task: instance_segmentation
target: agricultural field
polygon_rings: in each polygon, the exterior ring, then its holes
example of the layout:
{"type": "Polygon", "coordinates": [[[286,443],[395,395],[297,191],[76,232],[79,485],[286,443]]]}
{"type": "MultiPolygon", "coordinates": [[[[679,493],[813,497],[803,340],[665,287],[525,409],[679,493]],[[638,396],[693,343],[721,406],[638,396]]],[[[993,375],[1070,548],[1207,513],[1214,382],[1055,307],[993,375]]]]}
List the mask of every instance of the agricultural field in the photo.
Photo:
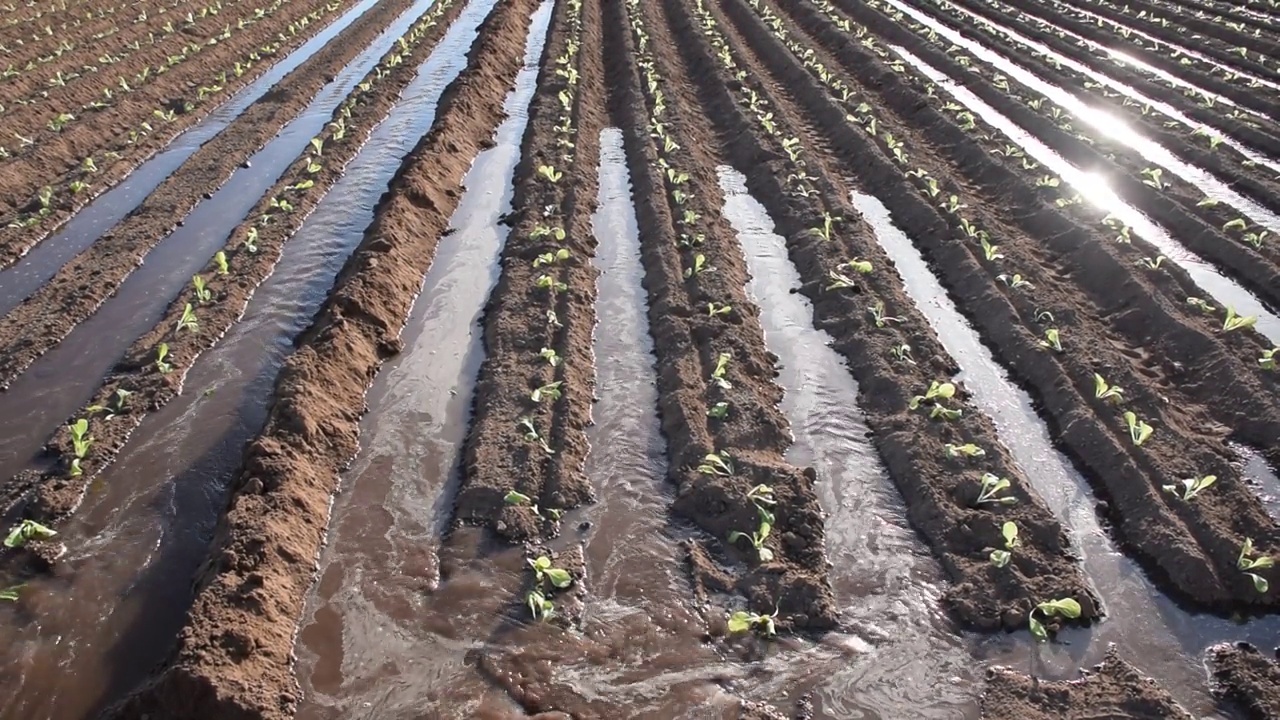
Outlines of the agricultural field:
{"type": "Polygon", "coordinates": [[[0,687],[0,720],[325,720],[341,718],[1063,718],[1280,720],[1280,3],[1265,0],[0,0],[0,687]]]}

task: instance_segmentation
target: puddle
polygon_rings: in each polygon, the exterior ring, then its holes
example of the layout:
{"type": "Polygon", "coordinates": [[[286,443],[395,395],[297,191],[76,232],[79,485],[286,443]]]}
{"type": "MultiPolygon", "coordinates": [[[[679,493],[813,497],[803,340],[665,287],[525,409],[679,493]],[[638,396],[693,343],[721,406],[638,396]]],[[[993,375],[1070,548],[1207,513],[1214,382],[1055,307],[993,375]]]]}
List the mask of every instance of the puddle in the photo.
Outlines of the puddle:
{"type": "Polygon", "coordinates": [[[1280,319],[1253,294],[1187,250],[1161,226],[1152,221],[1141,211],[1123,201],[1098,174],[1078,168],[1012,121],[984,102],[968,89],[957,86],[945,75],[901,47],[891,46],[895,52],[972,111],[1018,144],[1029,155],[1073,187],[1085,198],[1098,207],[1114,215],[1135,231],[1138,236],[1154,245],[1172,261],[1185,269],[1197,285],[1205,290],[1221,304],[1233,307],[1243,314],[1257,316],[1257,330],[1274,343],[1280,344],[1280,319]]]}
{"type": "Polygon", "coordinates": [[[269,69],[260,77],[235,94],[198,123],[184,131],[159,153],[143,163],[111,189],[87,204],[59,229],[44,239],[17,263],[0,272],[0,314],[5,314],[45,283],[56,271],[131,212],[157,187],[205,143],[224,129],[286,75],[301,65],[343,30],[372,7],[379,0],[361,0],[345,14],[269,69]]]}
{"type": "Polygon", "coordinates": [[[432,124],[440,93],[466,65],[465,53],[494,0],[472,2],[460,15],[391,112],[286,248],[275,273],[260,287],[242,320],[195,364],[186,380],[187,392],[144,420],[125,454],[98,479],[80,511],[61,531],[71,549],[65,571],[48,589],[32,586],[23,599],[23,607],[34,607],[31,617],[18,616],[17,623],[1,625],[0,682],[13,689],[0,709],[0,718],[17,720],[82,718],[101,701],[113,699],[135,686],[166,653],[185,616],[189,587],[173,579],[192,577],[205,558],[216,521],[225,504],[225,488],[239,468],[243,444],[261,429],[279,366],[292,350],[292,338],[309,324],[347,256],[359,241],[400,162],[432,124]],[[59,692],[68,677],[76,677],[77,693],[59,692]]]}
{"type": "Polygon", "coordinates": [[[463,184],[468,188],[450,223],[456,231],[443,240],[403,334],[405,350],[381,370],[367,398],[370,409],[361,426],[361,448],[335,500],[328,544],[321,554],[319,576],[300,622],[297,674],[304,694],[298,719],[420,717],[424,703],[448,696],[460,712],[473,709],[489,690],[464,660],[470,637],[483,637],[500,624],[522,579],[523,557],[519,547],[480,552],[480,532],[469,528],[454,533],[446,548],[438,548],[452,510],[453,479],[469,419],[475,380],[483,357],[481,313],[501,270],[497,259],[508,229],[497,222],[510,209],[511,185],[551,9],[549,2],[536,11],[526,49],[525,64],[505,105],[509,117],[498,129],[494,147],[479,154],[463,184]]]}
{"type": "MultiPolygon", "coordinates": [[[[988,62],[1025,85],[1035,88],[1100,130],[1110,135],[1114,127],[1119,134],[1115,139],[1126,143],[1127,124],[1107,113],[1093,109],[1059,87],[1045,82],[991,49],[969,39],[926,14],[897,0],[884,0],[890,5],[902,11],[981,60],[988,62]],[[1079,111],[1070,104],[1080,105],[1079,111]]],[[[1029,38],[1014,30],[993,23],[982,16],[954,4],[944,3],[949,7],[993,31],[1029,48],[1032,52],[1049,56],[1066,67],[1154,109],[1182,123],[1190,129],[1209,128],[1164,102],[1148,97],[1130,86],[1063,55],[1043,44],[1029,38]]],[[[1272,160],[1228,136],[1223,136],[1223,142],[1238,151],[1250,160],[1280,172],[1280,161],[1272,160]]],[[[934,0],[941,6],[942,0],[934,0]]]]}
{"type": "Polygon", "coordinates": [[[300,115],[283,127],[278,135],[251,158],[251,168],[239,169],[211,199],[202,202],[187,216],[184,224],[159,243],[98,310],[12,382],[11,388],[0,396],[0,420],[0,459],[0,476],[7,477],[25,465],[47,438],[51,429],[80,408],[131,344],[158,322],[170,302],[195,273],[207,266],[213,253],[224,245],[228,236],[332,116],[333,109],[348,94],[397,39],[434,0],[421,0],[400,16],[325,87],[300,115]]]}
{"type": "Polygon", "coordinates": [[[1229,443],[1241,462],[1241,473],[1245,481],[1255,488],[1255,492],[1262,501],[1273,518],[1280,520],[1280,476],[1261,453],[1247,446],[1229,443]]]}
{"type": "Polygon", "coordinates": [[[1075,677],[1077,669],[1101,662],[1109,643],[1117,643],[1123,656],[1155,679],[1195,716],[1214,716],[1216,705],[1209,695],[1201,655],[1207,647],[1218,642],[1245,639],[1270,648],[1280,630],[1280,617],[1240,624],[1207,615],[1187,613],[1153,587],[1137,564],[1119,552],[1099,524],[1089,485],[1055,449],[1028,396],[1010,380],[951,301],[909,239],[895,225],[886,207],[873,197],[854,192],[852,199],[901,273],[907,289],[963,371],[959,374],[979,407],[994,420],[1001,439],[1020,466],[1031,471],[1036,490],[1072,534],[1088,577],[1101,597],[1107,617],[1093,628],[1065,630],[1054,644],[1033,648],[1026,633],[980,638],[978,656],[985,661],[1027,670],[1034,657],[1036,674],[1053,679],[1075,677]]]}
{"type": "MultiPolygon", "coordinates": [[[[936,560],[921,548],[920,541],[907,522],[904,505],[867,436],[870,432],[858,407],[858,388],[841,356],[830,347],[830,335],[814,328],[811,303],[802,295],[791,292],[802,283],[765,208],[749,194],[742,174],[723,166],[718,171],[725,200],[724,214],[739,236],[751,276],[746,290],[760,309],[767,347],[779,357],[779,383],[785,390],[782,408],[792,426],[795,441],[786,459],[801,466],[812,465],[817,473],[819,497],[827,516],[825,526],[831,579],[845,624],[867,630],[867,638],[834,634],[824,640],[847,643],[847,656],[836,666],[804,658],[811,668],[790,670],[813,684],[819,717],[901,717],[908,713],[919,717],[955,717],[957,713],[973,713],[982,675],[973,667],[970,644],[956,632],[940,603],[946,581],[936,560]]],[[[804,654],[822,654],[817,646],[804,654]]]]}

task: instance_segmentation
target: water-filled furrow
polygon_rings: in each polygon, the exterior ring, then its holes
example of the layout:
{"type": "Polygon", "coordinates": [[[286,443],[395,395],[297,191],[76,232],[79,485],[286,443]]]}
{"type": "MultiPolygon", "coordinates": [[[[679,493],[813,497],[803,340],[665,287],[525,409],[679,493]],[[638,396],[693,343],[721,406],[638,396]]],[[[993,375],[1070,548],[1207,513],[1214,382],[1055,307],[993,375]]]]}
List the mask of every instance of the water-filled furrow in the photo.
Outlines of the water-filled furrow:
{"type": "Polygon", "coordinates": [[[466,50],[494,0],[478,0],[465,8],[402,97],[286,248],[275,273],[259,288],[241,321],[233,326],[224,340],[202,356],[187,376],[188,392],[145,420],[120,459],[104,471],[82,508],[60,532],[70,550],[58,578],[29,585],[22,602],[33,603],[40,623],[26,622],[0,632],[15,634],[5,641],[5,684],[14,689],[0,717],[75,717],[101,696],[110,699],[132,686],[164,655],[189,601],[187,584],[174,579],[191,577],[202,561],[219,514],[224,508],[227,483],[239,467],[242,447],[261,427],[279,366],[292,350],[292,339],[308,325],[350,251],[358,244],[401,158],[432,124],[439,95],[464,67],[466,50]],[[78,692],[61,692],[62,680],[75,676],[78,692]]]}
{"type": "MultiPolygon", "coordinates": [[[[1149,139],[1109,113],[1094,108],[1071,93],[1055,85],[1044,81],[1012,59],[992,50],[985,49],[981,57],[1019,83],[1046,97],[1095,129],[1096,133],[1111,141],[1124,144],[1139,152],[1145,159],[1194,185],[1210,198],[1238,209],[1255,223],[1271,229],[1275,233],[1280,233],[1280,216],[1256,202],[1239,194],[1204,169],[1181,160],[1175,154],[1159,143],[1149,139]]],[[[908,53],[903,57],[938,82],[937,76],[942,74],[908,53]]],[[[949,41],[958,43],[964,38],[953,31],[943,33],[949,41]]],[[[924,22],[924,15],[912,11],[912,16],[924,22]]],[[[954,83],[944,83],[954,96],[954,83]]],[[[888,1],[910,13],[911,8],[888,1]]],[[[996,115],[988,116],[983,109],[983,116],[989,120],[996,115]]],[[[979,44],[968,41],[970,45],[980,48],[979,44]]],[[[907,51],[895,48],[900,55],[907,51]]],[[[962,91],[972,97],[972,93],[962,91]]]]}
{"type": "Polygon", "coordinates": [[[1280,344],[1280,319],[1255,295],[1211,266],[1200,261],[1174,238],[1168,230],[1154,222],[1138,209],[1127,203],[1090,171],[1077,167],[967,89],[956,85],[947,76],[904,49],[896,46],[892,49],[906,61],[944,89],[959,102],[1018,144],[1028,154],[1077,190],[1087,200],[1114,215],[1134,230],[1137,235],[1158,247],[1164,255],[1184,268],[1197,284],[1222,303],[1257,317],[1257,329],[1275,343],[1280,344]]]}
{"type": "Polygon", "coordinates": [[[979,653],[983,660],[1025,669],[1034,657],[1038,675],[1053,678],[1074,677],[1077,671],[1101,660],[1109,643],[1119,644],[1122,654],[1155,678],[1193,712],[1210,713],[1216,708],[1205,684],[1200,654],[1217,641],[1274,637],[1280,624],[1276,618],[1255,620],[1243,626],[1228,620],[1184,612],[1154,587],[1136,563],[1119,551],[1099,523],[1090,486],[1056,448],[1028,395],[1012,382],[950,299],[910,239],[895,224],[888,210],[873,196],[854,193],[853,200],[902,275],[909,292],[962,369],[960,376],[974,395],[974,401],[995,421],[999,434],[1021,466],[1037,469],[1031,476],[1040,494],[1074,534],[1087,575],[1103,600],[1106,617],[1095,627],[1065,630],[1051,646],[1030,646],[1025,635],[993,636],[980,642],[979,653]]]}
{"type": "MultiPolygon", "coordinates": [[[[1222,74],[1235,76],[1246,82],[1263,86],[1273,91],[1280,90],[1280,84],[1224,62],[1190,46],[1179,43],[1175,43],[1146,32],[1135,26],[1125,24],[1076,5],[1055,1],[1046,6],[1070,8],[1071,13],[1086,16],[1090,22],[1095,23],[1100,20],[1120,32],[1126,31],[1147,41],[1162,45],[1178,54],[1192,57],[1199,61],[1221,69],[1222,74]]],[[[1171,82],[1192,87],[1196,87],[1173,74],[1156,67],[1126,52],[1086,38],[1082,38],[1090,46],[1104,50],[1113,56],[1146,72],[1157,75],[1171,82]]],[[[1235,105],[1228,100],[1228,104],[1235,105]]]]}
{"type": "Polygon", "coordinates": [[[25,464],[52,427],[82,406],[102,378],[135,339],[155,325],[173,297],[225,242],[227,237],[332,116],[332,112],[398,38],[435,0],[420,0],[392,23],[308,104],[308,108],[280,130],[277,136],[250,159],[250,167],[239,169],[213,197],[200,203],[176,230],[158,244],[120,286],[119,290],[54,348],[34,362],[0,397],[0,407],[25,408],[24,412],[5,413],[0,425],[0,472],[11,472],[25,464]]]}
{"type": "MultiPolygon", "coordinates": [[[[1147,105],[1191,128],[1204,127],[1203,123],[1196,121],[1167,103],[1153,98],[1122,82],[1060,53],[1045,45],[1003,25],[997,25],[983,17],[958,5],[947,3],[949,7],[996,31],[1033,52],[1051,57],[1054,61],[1131,98],[1140,104],[1147,105]]],[[[885,0],[889,5],[902,11],[967,51],[1013,76],[1017,71],[1019,81],[1033,87],[1037,86],[1022,77],[1022,69],[1003,56],[953,30],[944,23],[914,7],[892,0],[885,0]]],[[[1223,141],[1254,162],[1265,165],[1280,173],[1280,160],[1271,159],[1229,136],[1224,136],[1223,141]]],[[[1065,90],[1031,75],[1035,82],[1054,89],[1056,93],[1068,94],[1065,90]]],[[[1110,122],[1105,116],[1087,112],[1081,117],[1092,123],[1091,116],[1110,122]]],[[[1065,101],[1057,103],[1065,106],[1065,101]]]]}
{"type": "Polygon", "coordinates": [[[96,198],[80,210],[61,228],[44,239],[17,263],[0,271],[0,314],[6,313],[50,278],[62,265],[96,241],[102,233],[124,218],[206,142],[219,133],[284,77],[309,59],[345,28],[376,4],[377,0],[362,0],[340,18],[273,66],[259,78],[238,92],[198,123],[178,136],[163,150],[140,165],[114,187],[96,198]]]}
{"type": "MultiPolygon", "coordinates": [[[[738,234],[751,276],[747,291],[759,307],[767,346],[778,357],[779,383],[784,389],[782,408],[791,423],[795,441],[787,456],[794,464],[813,467],[826,482],[819,484],[819,496],[825,511],[831,579],[847,630],[827,637],[822,645],[800,649],[813,667],[793,673],[801,683],[813,683],[816,708],[831,717],[899,717],[908,706],[924,717],[955,717],[973,703],[980,677],[971,664],[969,642],[956,634],[941,602],[947,583],[936,560],[919,550],[921,543],[907,521],[904,507],[868,437],[871,433],[858,406],[858,387],[825,331],[814,329],[812,305],[798,291],[801,280],[765,208],[749,194],[742,174],[724,166],[718,171],[725,196],[724,214],[738,234]],[[834,668],[820,659],[835,645],[844,645],[851,655],[834,668]],[[943,677],[959,679],[944,687],[937,682],[943,677]],[[909,663],[910,674],[900,672],[909,663]]],[[[778,664],[795,660],[783,655],[778,664]]]]}
{"type": "Polygon", "coordinates": [[[493,147],[480,154],[465,179],[466,192],[453,215],[450,235],[442,241],[402,335],[404,350],[380,372],[368,395],[369,412],[361,424],[361,452],[353,461],[333,505],[328,542],[320,557],[319,574],[303,615],[297,645],[297,676],[305,694],[298,718],[420,717],[425,697],[434,705],[472,711],[487,691],[465,660],[470,638],[483,637],[500,626],[522,580],[523,552],[517,547],[490,552],[477,529],[458,529],[443,546],[439,545],[450,514],[460,448],[467,429],[475,381],[484,353],[478,322],[488,294],[501,272],[497,260],[507,230],[498,221],[510,208],[511,187],[551,7],[548,2],[535,14],[522,69],[506,104],[507,120],[499,127],[493,147]]]}

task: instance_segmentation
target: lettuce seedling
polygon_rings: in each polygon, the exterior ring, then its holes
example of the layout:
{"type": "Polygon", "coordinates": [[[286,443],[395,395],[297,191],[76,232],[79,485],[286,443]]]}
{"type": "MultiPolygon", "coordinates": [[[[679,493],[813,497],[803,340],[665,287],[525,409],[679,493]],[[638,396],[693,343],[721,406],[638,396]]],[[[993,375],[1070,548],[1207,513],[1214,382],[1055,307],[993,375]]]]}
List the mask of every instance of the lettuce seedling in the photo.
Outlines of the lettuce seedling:
{"type": "Polygon", "coordinates": [[[684,270],[684,277],[688,279],[706,272],[713,272],[717,269],[708,263],[705,254],[699,253],[694,255],[693,266],[684,270]]]}
{"type": "Polygon", "coordinates": [[[919,408],[922,403],[932,401],[934,406],[929,417],[933,418],[940,417],[950,420],[960,417],[962,411],[956,410],[950,410],[941,404],[941,400],[953,398],[957,388],[951,383],[940,383],[934,380],[924,395],[914,396],[909,402],[909,409],[914,410],[919,408]]]}
{"type": "Polygon", "coordinates": [[[911,354],[913,350],[909,344],[903,343],[891,348],[889,352],[894,359],[900,362],[905,362],[914,365],[916,364],[911,354]]]}
{"type": "Polygon", "coordinates": [[[1132,441],[1135,446],[1141,446],[1152,435],[1154,428],[1142,420],[1139,420],[1133,411],[1126,411],[1123,416],[1127,427],[1130,432],[1132,441]]]}
{"type": "Polygon", "coordinates": [[[225,252],[220,250],[215,254],[213,259],[219,275],[227,275],[229,270],[227,258],[225,252]]]}
{"type": "Polygon", "coordinates": [[[703,462],[697,466],[697,471],[703,474],[711,474],[723,476],[732,476],[734,473],[734,468],[731,457],[727,451],[722,451],[718,453],[710,453],[704,456],[703,462]]]}
{"type": "Polygon", "coordinates": [[[1040,346],[1046,348],[1050,348],[1060,353],[1063,349],[1060,340],[1060,331],[1056,328],[1049,328],[1045,330],[1045,339],[1038,342],[1040,346]]]}
{"type": "Polygon", "coordinates": [[[177,326],[178,331],[184,330],[193,331],[198,330],[198,322],[193,307],[191,303],[187,303],[177,326]]]}
{"type": "Polygon", "coordinates": [[[4,541],[4,546],[8,548],[20,548],[26,545],[30,540],[46,540],[58,535],[56,531],[32,520],[24,519],[9,532],[4,541]]]}
{"type": "Polygon", "coordinates": [[[531,393],[530,398],[534,403],[540,403],[544,398],[554,402],[562,396],[561,386],[563,381],[557,381],[542,386],[536,389],[531,393]]]}
{"type": "Polygon", "coordinates": [[[1188,305],[1196,308],[1209,315],[1217,310],[1214,306],[1200,298],[1196,297],[1188,297],[1186,301],[1188,305]]]}
{"type": "Polygon", "coordinates": [[[998,252],[999,246],[990,243],[987,237],[983,236],[980,239],[985,259],[992,262],[1004,258],[1004,255],[998,252]]]}
{"type": "Polygon", "coordinates": [[[728,364],[732,357],[730,353],[722,352],[718,356],[716,365],[710,377],[711,382],[723,390],[728,390],[732,388],[732,384],[726,379],[728,364]]]}
{"type": "Polygon", "coordinates": [[[528,416],[524,416],[518,420],[518,425],[523,431],[525,440],[529,442],[539,444],[544,451],[549,455],[554,454],[554,450],[549,445],[543,436],[541,436],[533,422],[532,418],[528,416]]]}
{"type": "Polygon", "coordinates": [[[533,262],[533,267],[537,268],[546,265],[551,265],[570,258],[570,250],[563,248],[558,249],[555,253],[549,252],[538,255],[533,262]]]}
{"type": "Polygon", "coordinates": [[[1252,580],[1256,590],[1260,593],[1267,593],[1269,586],[1267,579],[1251,571],[1272,568],[1276,562],[1271,556],[1251,557],[1256,552],[1251,538],[1246,538],[1242,546],[1237,562],[1238,569],[1245,573],[1252,580]]]}
{"type": "Polygon", "coordinates": [[[1156,189],[1162,191],[1169,186],[1162,181],[1162,170],[1159,168],[1147,168],[1141,171],[1141,174],[1145,179],[1141,182],[1156,189]]]}
{"type": "Polygon", "coordinates": [[[544,621],[548,620],[554,613],[554,603],[546,598],[545,594],[539,589],[533,589],[526,596],[526,602],[531,611],[531,615],[535,620],[544,621]]]}
{"type": "Polygon", "coordinates": [[[208,303],[211,299],[211,292],[207,287],[206,283],[203,277],[199,275],[195,275],[192,279],[196,300],[200,303],[208,303]]]}
{"type": "Polygon", "coordinates": [[[1280,360],[1280,347],[1264,350],[1258,361],[1259,365],[1265,370],[1276,370],[1278,360],[1280,360]]]}
{"type": "Polygon", "coordinates": [[[0,601],[16,602],[19,598],[19,592],[26,586],[26,582],[20,584],[11,586],[0,590],[0,601]]]}
{"type": "Polygon", "coordinates": [[[776,635],[776,618],[778,613],[776,609],[772,615],[761,615],[757,613],[745,611],[737,611],[731,614],[728,620],[728,632],[735,634],[746,632],[757,627],[761,632],[770,637],[776,635]]]}
{"type": "Polygon", "coordinates": [[[713,317],[717,315],[726,315],[732,311],[732,306],[730,305],[713,302],[709,302],[707,306],[708,308],[708,316],[713,317]]]}
{"type": "Polygon", "coordinates": [[[252,254],[256,254],[258,250],[257,242],[259,234],[257,227],[251,227],[247,232],[242,244],[246,251],[252,254]]]}
{"type": "Polygon", "coordinates": [[[563,173],[555,169],[554,166],[542,165],[537,170],[538,175],[543,177],[549,180],[553,183],[557,183],[562,177],[563,173]]]}
{"type": "Polygon", "coordinates": [[[532,498],[513,489],[509,491],[504,497],[504,503],[509,505],[518,506],[533,506],[532,498]]]}
{"type": "Polygon", "coordinates": [[[747,497],[755,506],[762,520],[772,525],[774,522],[774,517],[771,511],[768,509],[776,504],[772,487],[762,484],[758,484],[748,491],[747,497]]]}
{"type": "Polygon", "coordinates": [[[1112,401],[1117,403],[1123,400],[1123,389],[1118,386],[1110,386],[1101,375],[1095,373],[1094,378],[1095,398],[1112,401]]]}
{"type": "Polygon", "coordinates": [[[545,237],[552,237],[558,242],[563,241],[567,235],[565,231],[562,227],[554,226],[538,225],[530,232],[530,238],[536,240],[545,237]]]}
{"type": "Polygon", "coordinates": [[[885,312],[885,306],[882,300],[877,300],[872,306],[868,307],[868,311],[872,316],[877,328],[884,328],[889,324],[894,322],[899,323],[905,322],[904,318],[886,315],[885,312]]]}
{"type": "Polygon", "coordinates": [[[104,412],[106,417],[103,419],[108,421],[112,419],[116,416],[124,413],[127,409],[128,403],[128,398],[134,393],[123,388],[117,388],[109,400],[107,405],[93,405],[86,408],[87,413],[104,412]]]}
{"type": "Polygon", "coordinates": [[[1024,279],[1020,274],[999,274],[996,279],[1004,283],[1012,289],[1020,289],[1033,290],[1035,285],[1024,279]]]}
{"type": "Polygon", "coordinates": [[[1082,611],[1078,601],[1072,598],[1064,598],[1040,603],[1029,613],[1029,629],[1034,638],[1040,642],[1046,642],[1048,638],[1048,633],[1043,623],[1036,618],[1036,612],[1040,613],[1047,619],[1060,616],[1066,619],[1079,619],[1082,611]]]}
{"type": "Polygon", "coordinates": [[[169,353],[169,347],[167,343],[161,342],[157,347],[155,364],[158,372],[162,374],[167,374],[172,370],[172,366],[166,359],[169,353]]]}
{"type": "Polygon", "coordinates": [[[1248,228],[1248,222],[1243,218],[1238,217],[1230,221],[1229,221],[1222,226],[1222,231],[1236,230],[1243,231],[1248,228]]]}
{"type": "Polygon", "coordinates": [[[943,447],[948,457],[956,458],[960,457],[973,458],[980,458],[985,456],[985,450],[973,443],[968,443],[961,445],[948,443],[943,447]]]}
{"type": "Polygon", "coordinates": [[[570,586],[573,581],[572,575],[567,570],[553,567],[551,559],[544,555],[527,561],[535,573],[535,581],[540,585],[547,581],[557,588],[565,588],[570,586]]]}
{"type": "Polygon", "coordinates": [[[728,541],[731,545],[742,538],[748,539],[756,551],[760,562],[771,562],[774,558],[774,553],[764,545],[771,532],[772,524],[762,519],[758,528],[750,535],[737,531],[729,532],[728,541]]]}
{"type": "Polygon", "coordinates": [[[1233,307],[1227,306],[1227,314],[1222,327],[1222,331],[1227,332],[1239,329],[1252,327],[1256,324],[1257,316],[1241,316],[1237,315],[1233,307]]]}
{"type": "Polygon", "coordinates": [[[72,439],[73,449],[74,455],[76,459],[83,459],[87,454],[88,450],[93,442],[93,437],[88,434],[89,425],[87,419],[81,418],[67,426],[72,439]]]}
{"type": "Polygon", "coordinates": [[[1017,498],[1009,495],[1002,496],[1000,495],[1011,487],[1011,482],[1006,478],[999,477],[992,473],[986,472],[981,477],[981,485],[979,495],[975,502],[975,506],[986,504],[993,504],[1012,505],[1017,503],[1017,498]]]}
{"type": "Polygon", "coordinates": [[[714,404],[707,412],[707,416],[716,419],[722,420],[727,418],[730,408],[729,403],[722,401],[714,404]]]}
{"type": "Polygon", "coordinates": [[[553,367],[559,366],[563,360],[554,349],[544,347],[540,351],[540,356],[548,362],[553,367]]]}
{"type": "Polygon", "coordinates": [[[568,289],[567,284],[553,279],[550,275],[544,274],[538,277],[535,283],[536,288],[550,290],[554,292],[562,292],[568,289]]]}
{"type": "Polygon", "coordinates": [[[1011,521],[1007,521],[1003,523],[1001,531],[1005,542],[1005,548],[993,550],[990,554],[990,561],[998,568],[1003,568],[1008,565],[1011,559],[1013,550],[1021,544],[1018,535],[1018,529],[1015,523],[1011,521]]]}
{"type": "Polygon", "coordinates": [[[1211,486],[1217,481],[1216,475],[1205,475],[1207,476],[1182,479],[1178,483],[1163,485],[1163,490],[1179,497],[1185,501],[1190,501],[1197,495],[1211,486]]]}

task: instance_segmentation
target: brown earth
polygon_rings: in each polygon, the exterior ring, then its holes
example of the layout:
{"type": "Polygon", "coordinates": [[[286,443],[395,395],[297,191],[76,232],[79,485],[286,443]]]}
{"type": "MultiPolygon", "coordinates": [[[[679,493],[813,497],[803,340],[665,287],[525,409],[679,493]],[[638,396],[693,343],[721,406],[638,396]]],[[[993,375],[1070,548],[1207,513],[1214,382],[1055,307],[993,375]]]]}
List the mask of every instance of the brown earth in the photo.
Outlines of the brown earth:
{"type": "Polygon", "coordinates": [[[510,227],[501,255],[502,273],[489,298],[484,314],[485,359],[479,371],[455,512],[457,521],[485,524],[506,539],[519,542],[558,532],[559,522],[549,513],[593,501],[593,487],[583,468],[588,449],[585,429],[590,425],[595,383],[593,348],[597,272],[591,262],[597,244],[590,224],[598,189],[599,135],[605,118],[599,8],[595,3],[583,3],[579,22],[572,22],[570,4],[556,4],[543,51],[537,91],[531,103],[519,161],[515,171],[512,211],[505,221],[510,227]],[[519,421],[528,416],[555,454],[548,454],[538,443],[525,441],[519,421]],[[579,46],[570,67],[579,74],[571,87],[557,62],[571,43],[579,46]],[[533,402],[531,392],[557,381],[563,398],[533,402]],[[513,489],[531,498],[537,509],[505,503],[507,492],[513,489]],[[535,267],[538,256],[568,249],[569,258],[535,267]],[[543,274],[567,285],[563,290],[540,289],[535,284],[543,274]],[[540,166],[550,166],[565,175],[558,183],[537,174],[540,166]],[[563,229],[566,238],[533,237],[539,227],[563,229]],[[555,130],[565,112],[570,113],[573,129],[568,135],[555,130]],[[560,362],[555,367],[539,354],[543,347],[557,351],[560,362]],[[560,92],[572,93],[572,108],[566,111],[559,98],[560,92]],[[573,144],[572,149],[559,143],[561,137],[573,144]]]}
{"type": "MultiPolygon", "coordinates": [[[[400,91],[416,77],[419,65],[429,56],[466,3],[453,0],[441,0],[419,16],[407,36],[416,29],[421,33],[415,42],[407,38],[408,50],[401,61],[387,69],[394,47],[362,81],[370,83],[368,92],[357,86],[333,113],[334,120],[342,119],[346,128],[343,140],[334,139],[335,128],[329,126],[320,134],[324,139],[323,167],[316,173],[309,172],[310,148],[299,156],[232,234],[223,249],[231,271],[225,280],[213,270],[202,273],[215,297],[202,305],[186,285],[153,329],[137,339],[77,416],[94,418],[93,406],[116,407],[115,393],[120,389],[131,393],[127,406],[107,422],[91,421],[95,443],[82,463],[83,475],[68,478],[65,465],[73,447],[67,429],[60,427],[48,444],[49,452],[64,461],[44,473],[25,472],[4,486],[3,497],[11,503],[32,488],[36,490],[24,515],[47,524],[74,512],[96,475],[114,460],[129,436],[147,414],[163,406],[181,391],[186,374],[202,351],[218,342],[231,325],[240,319],[256,288],[270,275],[287,242],[342,175],[346,164],[357,155],[371,132],[399,100],[400,91]],[[293,213],[277,213],[269,207],[269,199],[285,195],[289,186],[308,179],[316,184],[307,191],[289,191],[293,213]],[[197,308],[199,327],[194,331],[176,331],[187,303],[197,308]],[[159,343],[167,343],[173,372],[160,373],[155,363],[159,343]],[[247,233],[256,226],[258,252],[249,252],[242,243],[247,233]],[[261,217],[270,211],[276,220],[262,224],[261,217]]],[[[354,52],[365,47],[398,12],[394,6],[364,16],[336,40],[354,52]]],[[[345,60],[334,59],[330,65],[317,55],[314,71],[321,77],[332,74],[345,60]]]]}
{"type": "Polygon", "coordinates": [[[319,0],[287,0],[279,9],[182,64],[195,75],[167,71],[162,78],[104,112],[95,114],[92,122],[74,122],[53,141],[41,144],[33,154],[0,167],[0,197],[12,199],[13,208],[0,211],[0,221],[6,226],[20,216],[40,209],[36,194],[43,185],[54,188],[49,213],[33,226],[7,229],[0,241],[0,269],[11,265],[97,195],[108,190],[150,156],[165,147],[185,129],[202,120],[223,101],[270,69],[272,58],[283,57],[343,14],[355,0],[336,0],[336,7],[319,0]],[[198,100],[193,94],[200,83],[215,84],[220,72],[229,72],[236,61],[247,64],[241,77],[228,76],[221,89],[198,100]],[[190,113],[176,109],[173,121],[161,121],[152,115],[157,108],[168,107],[175,99],[193,102],[190,113]],[[282,41],[277,38],[284,27],[314,17],[301,32],[282,41]],[[147,120],[154,130],[132,141],[128,135],[147,120]],[[75,180],[89,181],[91,188],[73,194],[68,186],[75,180]],[[86,171],[81,164],[89,156],[95,157],[97,172],[86,171]],[[278,48],[264,54],[263,48],[274,40],[278,48]],[[261,60],[250,62],[249,55],[259,54],[261,60]]]}
{"type": "Polygon", "coordinates": [[[280,374],[267,425],[247,450],[244,467],[220,526],[175,655],[153,680],[108,714],[117,718],[268,718],[282,720],[295,712],[298,692],[291,661],[295,626],[312,579],[315,558],[325,536],[329,502],[343,468],[358,449],[358,431],[366,390],[383,361],[401,349],[399,334],[461,193],[460,181],[502,117],[503,100],[520,67],[535,0],[500,2],[482,25],[464,71],[444,92],[432,128],[400,167],[362,243],[341,272],[331,294],[280,374]]]}
{"type": "Polygon", "coordinates": [[[1112,648],[1103,663],[1084,673],[1082,679],[1071,681],[1043,681],[1006,668],[997,668],[990,671],[981,702],[981,717],[985,720],[1113,720],[1192,720],[1192,716],[1177,704],[1170,695],[1151,679],[1142,675],[1112,648]]]}
{"type": "Polygon", "coordinates": [[[1208,656],[1215,693],[1227,703],[1243,710],[1245,716],[1251,720],[1277,720],[1280,716],[1280,648],[1270,657],[1251,644],[1241,642],[1216,646],[1209,649],[1208,656]]]}

